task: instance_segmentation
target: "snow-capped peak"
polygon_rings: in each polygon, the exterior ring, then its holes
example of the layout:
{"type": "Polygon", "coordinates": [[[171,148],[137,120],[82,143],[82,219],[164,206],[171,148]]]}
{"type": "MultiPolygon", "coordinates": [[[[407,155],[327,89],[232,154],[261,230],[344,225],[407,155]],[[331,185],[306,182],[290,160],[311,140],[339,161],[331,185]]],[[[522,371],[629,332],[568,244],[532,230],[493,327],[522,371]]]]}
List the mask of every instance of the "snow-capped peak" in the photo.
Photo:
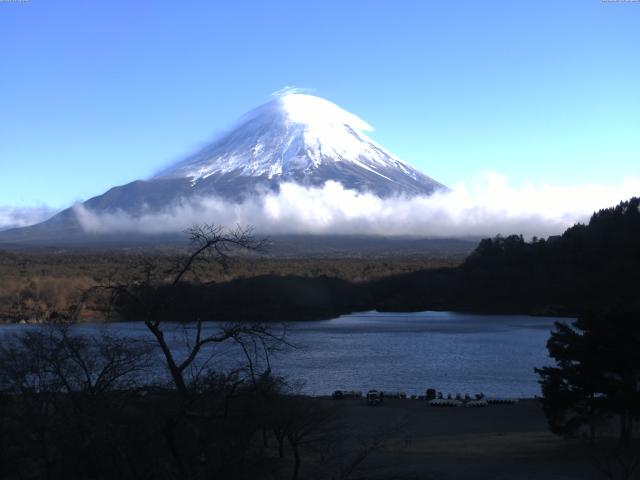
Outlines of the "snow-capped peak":
{"type": "Polygon", "coordinates": [[[359,132],[373,131],[373,127],[355,115],[347,111],[342,109],[335,104],[320,97],[307,94],[293,93],[278,96],[282,106],[286,112],[290,121],[294,123],[306,124],[308,128],[320,130],[338,128],[348,125],[353,129],[359,132]]]}
{"type": "MultiPolygon", "coordinates": [[[[320,177],[327,176],[329,170],[347,171],[353,184],[359,170],[369,178],[362,185],[371,183],[371,177],[398,183],[396,177],[400,175],[410,178],[412,182],[438,184],[390,153],[366,136],[364,132],[374,130],[370,125],[355,115],[324,99],[313,95],[287,91],[244,115],[235,127],[195,154],[159,173],[155,178],[190,178],[192,185],[213,176],[256,177],[304,182],[311,176],[316,176],[309,183],[319,184],[320,177]]],[[[328,178],[340,182],[341,178],[328,178]]]]}

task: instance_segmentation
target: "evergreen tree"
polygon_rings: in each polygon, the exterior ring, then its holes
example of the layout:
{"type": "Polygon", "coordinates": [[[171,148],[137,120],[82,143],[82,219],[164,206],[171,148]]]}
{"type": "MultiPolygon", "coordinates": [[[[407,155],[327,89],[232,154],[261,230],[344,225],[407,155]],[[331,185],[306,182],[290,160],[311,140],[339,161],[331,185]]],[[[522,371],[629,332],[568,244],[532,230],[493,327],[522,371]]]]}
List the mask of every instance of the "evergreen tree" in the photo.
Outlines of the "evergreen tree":
{"type": "Polygon", "coordinates": [[[640,324],[637,313],[620,309],[605,311],[591,312],[581,315],[571,326],[557,322],[547,345],[550,356],[556,361],[556,366],[537,369],[543,393],[543,407],[552,431],[563,436],[574,436],[584,426],[588,427],[590,440],[595,441],[597,423],[606,417],[616,415],[620,420],[620,442],[628,445],[632,436],[633,419],[640,417],[640,394],[638,387],[640,380],[640,324]]]}

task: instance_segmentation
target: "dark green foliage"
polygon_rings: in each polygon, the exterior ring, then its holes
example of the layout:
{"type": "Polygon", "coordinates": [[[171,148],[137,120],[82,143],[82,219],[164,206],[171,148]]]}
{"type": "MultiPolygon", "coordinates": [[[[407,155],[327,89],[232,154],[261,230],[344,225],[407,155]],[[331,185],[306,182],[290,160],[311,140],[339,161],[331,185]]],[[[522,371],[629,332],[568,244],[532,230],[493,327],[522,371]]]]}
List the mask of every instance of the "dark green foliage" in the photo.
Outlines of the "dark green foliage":
{"type": "Polygon", "coordinates": [[[611,416],[617,416],[620,420],[620,441],[626,444],[631,440],[633,419],[640,417],[640,313],[623,308],[617,308],[606,311],[590,311],[582,315],[571,326],[557,322],[547,345],[550,355],[556,362],[556,366],[536,369],[541,378],[544,409],[553,432],[565,436],[575,435],[586,424],[589,428],[589,437],[594,440],[598,423],[611,416]]]}
{"type": "Polygon", "coordinates": [[[610,305],[624,303],[629,309],[640,310],[640,296],[637,289],[640,284],[640,198],[633,198],[612,208],[601,210],[593,215],[588,225],[579,224],[570,228],[561,236],[526,242],[521,234],[482,240],[476,249],[459,268],[428,270],[385,278],[372,282],[370,287],[378,308],[389,310],[449,309],[483,311],[573,315],[589,308],[604,308],[610,305]]]}
{"type": "MultiPolygon", "coordinates": [[[[198,318],[209,320],[234,320],[273,321],[330,318],[346,313],[364,309],[371,304],[366,291],[362,286],[336,278],[321,277],[313,278],[290,276],[267,275],[249,278],[233,280],[229,282],[208,284],[184,283],[174,288],[163,284],[147,291],[145,296],[163,298],[170,294],[172,301],[155,315],[162,320],[171,320],[192,321],[198,318]]],[[[144,313],[139,305],[122,296],[115,306],[120,317],[130,319],[144,318],[144,313]]]]}
{"type": "Polygon", "coordinates": [[[590,307],[602,307],[623,301],[639,307],[637,287],[640,276],[640,198],[633,198],[614,207],[594,213],[588,225],[577,225],[569,229],[561,236],[528,243],[520,236],[499,237],[483,240],[473,254],[466,260],[461,269],[461,275],[469,300],[474,303],[493,302],[499,305],[527,306],[531,309],[549,307],[562,311],[574,313],[590,307]]]}

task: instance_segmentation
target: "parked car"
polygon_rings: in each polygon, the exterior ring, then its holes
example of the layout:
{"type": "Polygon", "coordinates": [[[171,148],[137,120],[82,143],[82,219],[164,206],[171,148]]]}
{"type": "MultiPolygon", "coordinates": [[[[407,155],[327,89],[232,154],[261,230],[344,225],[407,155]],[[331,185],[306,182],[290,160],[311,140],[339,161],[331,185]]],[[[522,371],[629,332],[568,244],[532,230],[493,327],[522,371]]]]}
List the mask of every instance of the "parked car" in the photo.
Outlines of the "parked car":
{"type": "Polygon", "coordinates": [[[373,406],[379,405],[383,402],[383,398],[384,398],[383,392],[375,390],[369,390],[366,396],[368,405],[373,406]]]}

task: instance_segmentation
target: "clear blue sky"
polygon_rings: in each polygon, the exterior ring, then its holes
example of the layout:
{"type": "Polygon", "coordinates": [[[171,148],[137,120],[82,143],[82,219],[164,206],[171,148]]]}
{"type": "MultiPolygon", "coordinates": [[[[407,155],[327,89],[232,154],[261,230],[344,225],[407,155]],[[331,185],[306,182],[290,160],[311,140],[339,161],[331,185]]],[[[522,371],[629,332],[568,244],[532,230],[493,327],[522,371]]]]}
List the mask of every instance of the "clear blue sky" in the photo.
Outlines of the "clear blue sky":
{"type": "Polygon", "coordinates": [[[151,175],[162,166],[181,157],[232,124],[239,115],[268,99],[270,93],[287,85],[305,87],[362,117],[376,128],[371,137],[441,182],[453,184],[483,170],[495,170],[514,179],[568,183],[615,181],[640,173],[640,3],[618,3],[596,0],[476,1],[209,1],[75,1],[33,0],[24,2],[0,2],[0,205],[30,205],[43,202],[58,207],[99,194],[112,186],[151,175]]]}

